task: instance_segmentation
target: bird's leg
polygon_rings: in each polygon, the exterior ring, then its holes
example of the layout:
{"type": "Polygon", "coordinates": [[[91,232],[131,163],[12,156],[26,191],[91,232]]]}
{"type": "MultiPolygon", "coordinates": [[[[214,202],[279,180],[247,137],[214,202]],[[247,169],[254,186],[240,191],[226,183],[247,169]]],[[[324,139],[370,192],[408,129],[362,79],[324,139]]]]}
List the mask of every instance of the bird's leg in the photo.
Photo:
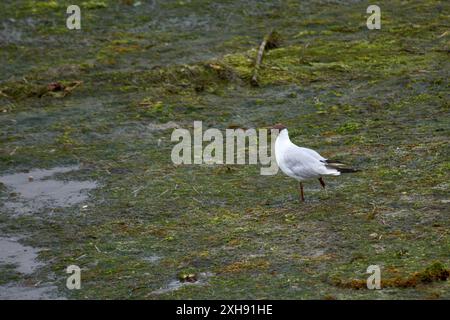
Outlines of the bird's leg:
{"type": "Polygon", "coordinates": [[[303,186],[302,182],[299,181],[299,187],[300,195],[299,193],[300,197],[300,201],[303,202],[305,201],[304,195],[303,186]]]}
{"type": "Polygon", "coordinates": [[[321,177],[318,179],[323,189],[325,189],[326,186],[324,181],[322,177],[321,177]]]}
{"type": "Polygon", "coordinates": [[[322,187],[325,191],[325,192],[328,197],[328,192],[326,188],[325,189],[326,185],[322,177],[321,177],[318,179],[322,187]]]}

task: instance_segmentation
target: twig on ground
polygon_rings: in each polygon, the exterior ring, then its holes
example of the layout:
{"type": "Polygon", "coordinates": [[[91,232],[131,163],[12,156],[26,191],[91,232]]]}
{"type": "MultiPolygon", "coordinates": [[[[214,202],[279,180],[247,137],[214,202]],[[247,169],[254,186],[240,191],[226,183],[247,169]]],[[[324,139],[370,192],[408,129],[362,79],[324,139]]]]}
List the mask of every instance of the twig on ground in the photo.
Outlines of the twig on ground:
{"type": "Polygon", "coordinates": [[[259,86],[258,78],[258,74],[262,61],[263,56],[265,51],[279,46],[280,38],[279,34],[274,31],[270,31],[264,38],[259,47],[258,53],[256,58],[254,71],[251,80],[251,84],[254,86],[259,86]]]}

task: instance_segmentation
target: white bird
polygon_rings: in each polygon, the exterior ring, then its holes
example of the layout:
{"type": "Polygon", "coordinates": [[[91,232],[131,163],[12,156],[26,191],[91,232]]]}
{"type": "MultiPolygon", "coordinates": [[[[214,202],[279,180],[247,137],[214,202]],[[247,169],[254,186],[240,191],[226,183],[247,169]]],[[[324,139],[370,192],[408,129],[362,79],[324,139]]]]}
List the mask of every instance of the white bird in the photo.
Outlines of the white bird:
{"type": "Polygon", "coordinates": [[[358,172],[359,170],[349,168],[339,161],[335,161],[324,158],[318,153],[311,149],[297,146],[290,141],[287,128],[283,124],[278,124],[272,127],[274,129],[279,129],[279,134],[275,142],[275,156],[277,164],[283,173],[299,181],[300,200],[304,203],[303,181],[314,179],[318,179],[322,187],[325,188],[325,183],[322,177],[325,176],[338,176],[342,173],[358,172]]]}

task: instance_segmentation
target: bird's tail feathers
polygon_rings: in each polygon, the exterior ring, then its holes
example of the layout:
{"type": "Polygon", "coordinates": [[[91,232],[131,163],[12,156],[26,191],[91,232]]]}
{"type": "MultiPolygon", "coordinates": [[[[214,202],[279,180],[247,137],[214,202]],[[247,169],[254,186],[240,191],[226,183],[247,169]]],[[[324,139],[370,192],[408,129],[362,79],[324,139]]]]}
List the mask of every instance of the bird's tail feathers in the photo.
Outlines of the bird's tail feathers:
{"type": "Polygon", "coordinates": [[[324,162],[327,168],[334,169],[340,172],[341,173],[353,173],[361,171],[362,170],[346,167],[348,166],[339,161],[333,160],[325,160],[322,162],[324,162]]]}

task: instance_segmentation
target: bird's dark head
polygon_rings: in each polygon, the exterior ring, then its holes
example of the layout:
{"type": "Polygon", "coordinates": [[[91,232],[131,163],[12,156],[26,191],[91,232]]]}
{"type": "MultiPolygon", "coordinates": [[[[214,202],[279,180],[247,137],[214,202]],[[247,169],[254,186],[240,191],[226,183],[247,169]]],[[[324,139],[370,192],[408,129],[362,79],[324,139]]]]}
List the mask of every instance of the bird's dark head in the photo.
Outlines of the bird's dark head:
{"type": "Polygon", "coordinates": [[[287,129],[286,126],[285,126],[282,124],[278,123],[271,127],[271,129],[276,129],[280,131],[278,132],[284,131],[282,130],[287,129]]]}

